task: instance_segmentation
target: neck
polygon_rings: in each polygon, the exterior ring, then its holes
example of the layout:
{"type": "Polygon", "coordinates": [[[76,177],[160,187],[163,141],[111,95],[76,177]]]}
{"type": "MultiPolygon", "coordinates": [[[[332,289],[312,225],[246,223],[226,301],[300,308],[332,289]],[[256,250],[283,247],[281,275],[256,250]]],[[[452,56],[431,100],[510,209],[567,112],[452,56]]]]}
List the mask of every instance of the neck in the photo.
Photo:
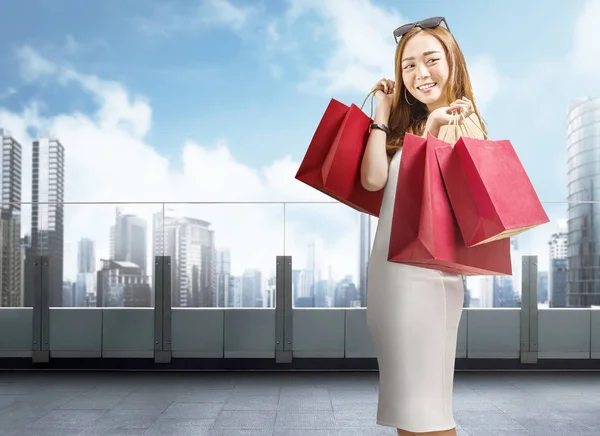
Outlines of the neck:
{"type": "Polygon", "coordinates": [[[449,103],[445,101],[446,100],[442,97],[435,102],[427,105],[428,112],[430,113],[439,108],[444,107],[449,105],[449,103]]]}

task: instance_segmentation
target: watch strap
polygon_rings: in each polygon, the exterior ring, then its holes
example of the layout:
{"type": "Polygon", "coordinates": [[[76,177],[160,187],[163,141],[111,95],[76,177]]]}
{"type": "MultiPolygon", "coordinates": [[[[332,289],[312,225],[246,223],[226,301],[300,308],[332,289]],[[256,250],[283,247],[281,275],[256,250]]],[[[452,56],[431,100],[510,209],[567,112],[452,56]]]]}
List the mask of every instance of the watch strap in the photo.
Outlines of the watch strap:
{"type": "Polygon", "coordinates": [[[388,135],[392,134],[391,133],[391,131],[388,126],[384,124],[372,123],[370,126],[370,131],[373,129],[378,129],[383,131],[388,135]]]}

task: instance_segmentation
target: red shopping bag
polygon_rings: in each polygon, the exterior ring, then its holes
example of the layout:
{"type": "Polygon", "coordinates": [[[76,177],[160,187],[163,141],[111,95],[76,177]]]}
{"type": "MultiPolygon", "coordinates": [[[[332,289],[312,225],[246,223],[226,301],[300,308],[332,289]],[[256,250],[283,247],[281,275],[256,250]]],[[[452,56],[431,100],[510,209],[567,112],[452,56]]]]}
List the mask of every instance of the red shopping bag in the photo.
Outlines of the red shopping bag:
{"type": "Polygon", "coordinates": [[[454,146],[447,145],[436,150],[436,154],[450,201],[454,211],[464,242],[468,246],[474,246],[504,238],[508,238],[550,221],[523,166],[510,141],[506,140],[493,141],[477,139],[461,136],[454,146]]]}
{"type": "Polygon", "coordinates": [[[466,275],[512,275],[510,251],[510,239],[503,239],[475,247],[467,247],[463,240],[447,196],[435,152],[437,148],[449,145],[430,135],[424,138],[407,133],[404,138],[393,213],[388,259],[389,261],[466,275]]]}
{"type": "Polygon", "coordinates": [[[297,172],[295,178],[339,201],[359,211],[378,217],[383,199],[383,190],[374,192],[363,189],[360,178],[360,168],[368,137],[368,132],[372,119],[354,104],[349,107],[332,98],[316,130],[303,160],[297,172]]]}

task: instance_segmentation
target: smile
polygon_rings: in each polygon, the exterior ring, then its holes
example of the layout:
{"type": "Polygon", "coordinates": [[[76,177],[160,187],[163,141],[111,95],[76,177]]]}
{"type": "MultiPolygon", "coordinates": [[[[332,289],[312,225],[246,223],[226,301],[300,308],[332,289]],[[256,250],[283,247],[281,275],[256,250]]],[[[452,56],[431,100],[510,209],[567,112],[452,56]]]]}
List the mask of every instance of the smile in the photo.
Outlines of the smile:
{"type": "Polygon", "coordinates": [[[430,83],[422,85],[416,88],[422,91],[423,90],[429,89],[435,86],[436,85],[435,81],[434,83],[430,83]]]}

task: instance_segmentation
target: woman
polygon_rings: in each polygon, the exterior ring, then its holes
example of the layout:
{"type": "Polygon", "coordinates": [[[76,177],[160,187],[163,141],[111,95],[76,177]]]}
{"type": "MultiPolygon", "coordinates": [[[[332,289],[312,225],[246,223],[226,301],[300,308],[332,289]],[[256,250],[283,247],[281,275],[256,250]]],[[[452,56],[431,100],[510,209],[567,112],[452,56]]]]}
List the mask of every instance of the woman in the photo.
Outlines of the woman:
{"type": "Polygon", "coordinates": [[[457,43],[447,28],[440,25],[444,19],[439,17],[405,25],[394,31],[396,38],[400,37],[395,59],[396,81],[383,79],[375,84],[372,90],[377,100],[374,120],[361,167],[361,182],[370,192],[384,189],[384,196],[368,270],[367,321],[379,366],[379,401],[377,415],[377,424],[398,428],[398,435],[456,435],[456,424],[453,418],[452,397],[454,366],[458,327],[464,299],[464,286],[460,275],[395,263],[387,261],[392,215],[404,132],[426,137],[428,133],[451,143],[455,142],[454,128],[447,125],[455,118],[462,125],[461,112],[467,124],[462,130],[482,139],[484,127],[480,123],[464,58],[457,43]]]}

